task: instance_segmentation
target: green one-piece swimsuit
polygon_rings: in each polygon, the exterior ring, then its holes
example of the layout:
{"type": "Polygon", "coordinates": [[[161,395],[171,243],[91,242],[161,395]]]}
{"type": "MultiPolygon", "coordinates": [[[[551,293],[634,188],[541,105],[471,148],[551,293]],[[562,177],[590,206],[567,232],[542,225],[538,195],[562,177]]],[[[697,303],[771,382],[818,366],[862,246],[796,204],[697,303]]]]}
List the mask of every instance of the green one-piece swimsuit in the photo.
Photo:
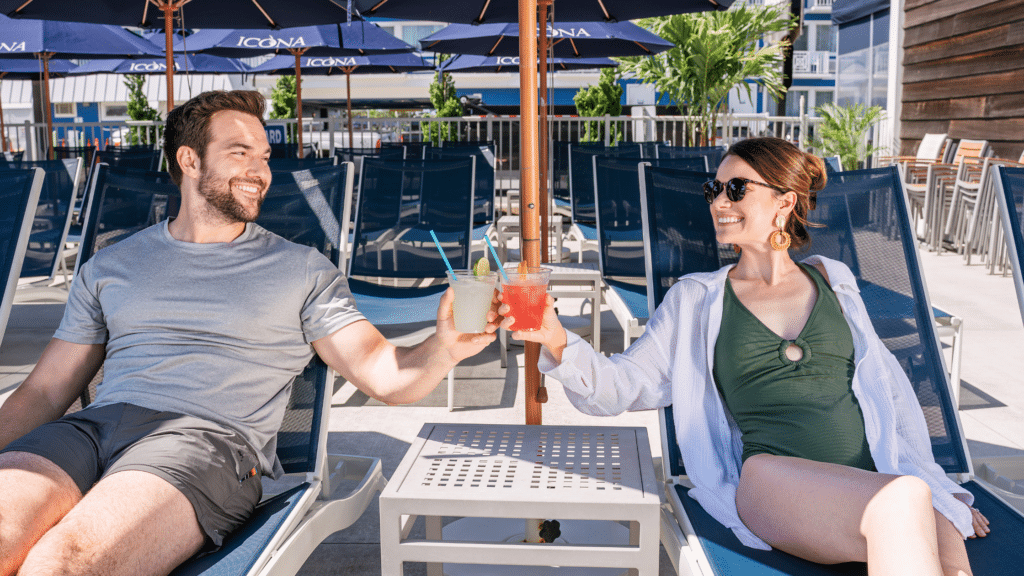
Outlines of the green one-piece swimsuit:
{"type": "Polygon", "coordinates": [[[817,290],[817,297],[805,326],[795,340],[787,340],[774,333],[746,308],[734,293],[730,281],[726,279],[721,329],[715,347],[713,375],[720,394],[742,433],[743,461],[755,454],[764,453],[838,464],[875,471],[866,436],[862,411],[852,390],[852,380],[855,368],[853,338],[836,296],[819,271],[810,265],[800,264],[814,282],[817,290]],[[793,343],[804,351],[801,360],[791,361],[784,352],[793,343]]]}

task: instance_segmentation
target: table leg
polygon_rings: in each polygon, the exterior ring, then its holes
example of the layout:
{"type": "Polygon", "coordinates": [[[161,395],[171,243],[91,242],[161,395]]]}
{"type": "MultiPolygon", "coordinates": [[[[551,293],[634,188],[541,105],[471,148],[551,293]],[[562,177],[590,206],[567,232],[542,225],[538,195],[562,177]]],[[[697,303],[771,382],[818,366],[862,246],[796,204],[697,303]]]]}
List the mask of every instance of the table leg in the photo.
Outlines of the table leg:
{"type": "MultiPolygon", "coordinates": [[[[441,517],[437,516],[425,516],[426,528],[426,540],[442,540],[442,534],[441,517]]],[[[427,576],[443,576],[442,564],[438,563],[427,563],[427,576]]]]}
{"type": "Polygon", "coordinates": [[[600,355],[601,351],[601,313],[602,301],[601,280],[599,279],[594,281],[594,295],[592,301],[592,310],[593,344],[595,349],[600,355]]]}
{"type": "Polygon", "coordinates": [[[404,572],[404,567],[402,559],[399,553],[402,538],[401,515],[392,513],[385,501],[381,501],[380,519],[381,541],[380,547],[381,553],[381,569],[383,574],[402,576],[404,572]]]}

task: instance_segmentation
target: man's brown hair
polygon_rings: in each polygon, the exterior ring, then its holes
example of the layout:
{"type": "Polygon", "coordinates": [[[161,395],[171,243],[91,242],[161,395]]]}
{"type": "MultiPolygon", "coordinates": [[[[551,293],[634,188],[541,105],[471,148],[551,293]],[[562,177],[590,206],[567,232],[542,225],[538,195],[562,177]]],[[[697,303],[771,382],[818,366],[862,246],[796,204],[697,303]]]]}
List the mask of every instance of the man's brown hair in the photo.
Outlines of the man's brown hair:
{"type": "Polygon", "coordinates": [[[257,91],[237,90],[233,91],[210,91],[199,94],[171,111],[167,117],[164,135],[164,152],[167,160],[168,170],[173,181],[180,186],[182,179],[182,171],[177,161],[176,155],[180,146],[187,146],[193,149],[200,159],[204,159],[206,149],[213,136],[209,132],[210,119],[214,113],[225,110],[232,110],[253,115],[265,126],[264,116],[266,101],[257,91]]]}

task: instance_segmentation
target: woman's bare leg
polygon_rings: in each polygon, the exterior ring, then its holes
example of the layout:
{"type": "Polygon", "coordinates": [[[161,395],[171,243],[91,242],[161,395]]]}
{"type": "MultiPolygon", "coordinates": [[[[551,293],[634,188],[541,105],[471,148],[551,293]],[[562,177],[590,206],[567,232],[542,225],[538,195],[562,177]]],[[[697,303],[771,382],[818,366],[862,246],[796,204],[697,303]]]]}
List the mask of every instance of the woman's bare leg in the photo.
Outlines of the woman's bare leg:
{"type": "Polygon", "coordinates": [[[747,459],[743,467],[737,495],[737,505],[741,519],[754,533],[774,547],[809,560],[825,564],[852,561],[868,561],[872,576],[893,574],[938,576],[944,573],[941,559],[960,564],[957,568],[970,575],[965,553],[959,556],[951,539],[954,534],[962,550],[959,533],[950,525],[938,531],[928,485],[916,477],[886,475],[843,466],[815,462],[794,458],[760,454],[747,459]]]}

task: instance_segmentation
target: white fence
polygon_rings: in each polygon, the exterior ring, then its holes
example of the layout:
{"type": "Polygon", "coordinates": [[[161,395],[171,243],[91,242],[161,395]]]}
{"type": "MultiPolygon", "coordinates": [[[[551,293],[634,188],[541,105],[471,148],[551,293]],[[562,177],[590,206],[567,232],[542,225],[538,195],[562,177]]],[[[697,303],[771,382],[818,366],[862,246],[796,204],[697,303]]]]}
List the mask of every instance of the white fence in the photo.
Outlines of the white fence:
{"type": "MultiPolygon", "coordinates": [[[[471,116],[458,118],[385,118],[353,117],[353,143],[350,143],[346,120],[336,118],[304,118],[302,124],[304,145],[312,144],[319,155],[333,155],[335,148],[358,147],[374,147],[381,141],[419,142],[424,140],[430,122],[446,126],[461,141],[488,141],[496,144],[496,170],[512,171],[519,170],[520,118],[507,116],[471,116]]],[[[614,138],[620,142],[659,141],[678,146],[698,145],[696,118],[680,116],[600,117],[574,117],[559,116],[549,118],[549,135],[552,140],[596,140],[611,144],[614,138]]],[[[124,145],[133,142],[162,144],[163,122],[96,122],[55,124],[51,136],[55,146],[124,145]]],[[[792,141],[804,149],[813,151],[810,146],[819,118],[807,116],[786,117],[752,114],[720,116],[715,144],[726,145],[739,139],[757,136],[776,136],[792,141]]],[[[46,154],[46,124],[26,122],[4,127],[8,150],[25,150],[25,159],[43,159],[46,154]]],[[[268,120],[268,126],[285,126],[288,141],[295,142],[296,120],[268,120]]]]}

